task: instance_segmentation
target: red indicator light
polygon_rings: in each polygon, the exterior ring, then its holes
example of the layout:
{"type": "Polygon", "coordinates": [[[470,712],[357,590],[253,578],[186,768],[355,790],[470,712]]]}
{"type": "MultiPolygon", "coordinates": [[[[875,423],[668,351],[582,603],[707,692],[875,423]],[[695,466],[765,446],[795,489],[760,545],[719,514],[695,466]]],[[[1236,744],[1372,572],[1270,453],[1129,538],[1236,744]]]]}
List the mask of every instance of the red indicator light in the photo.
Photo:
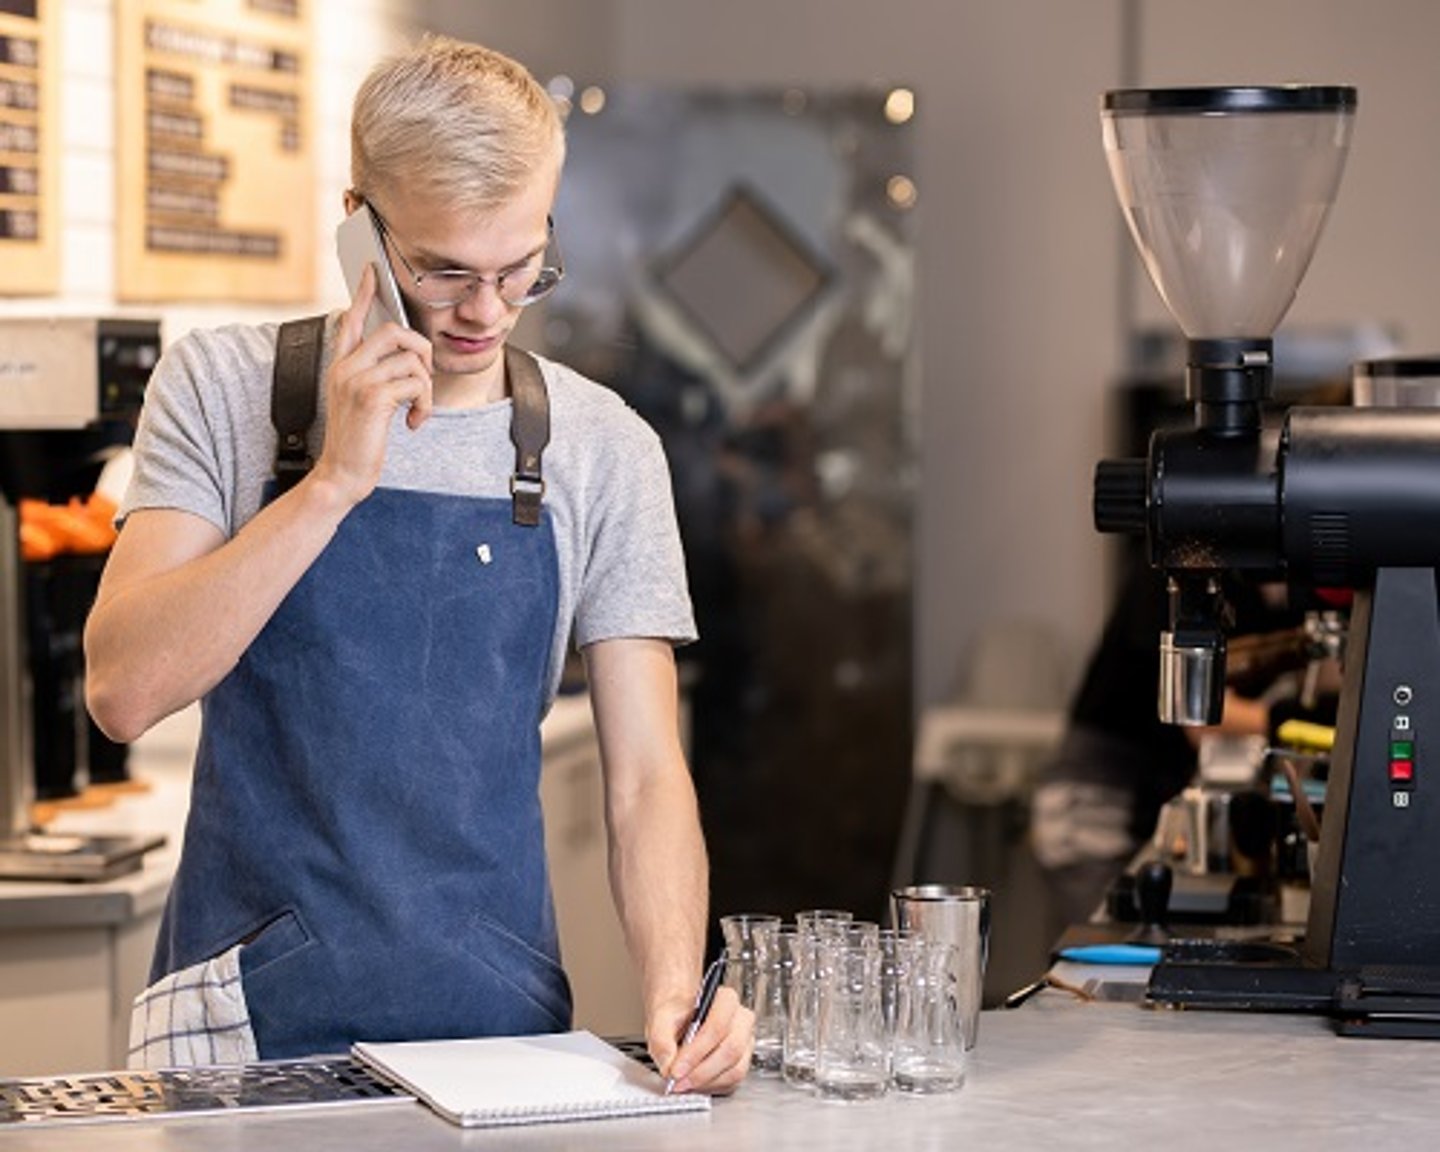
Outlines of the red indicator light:
{"type": "Polygon", "coordinates": [[[1397,782],[1409,782],[1414,780],[1414,764],[1412,760],[1401,759],[1390,761],[1390,780],[1397,782]]]}

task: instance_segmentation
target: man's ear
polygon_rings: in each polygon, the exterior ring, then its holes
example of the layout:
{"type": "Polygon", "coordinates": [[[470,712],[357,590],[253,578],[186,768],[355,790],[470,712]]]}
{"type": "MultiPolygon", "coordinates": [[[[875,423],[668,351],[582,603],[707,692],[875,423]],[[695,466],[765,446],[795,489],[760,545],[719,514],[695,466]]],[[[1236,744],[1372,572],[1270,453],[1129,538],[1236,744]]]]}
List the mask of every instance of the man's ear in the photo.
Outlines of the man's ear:
{"type": "Polygon", "coordinates": [[[363,197],[354,188],[347,188],[343,194],[343,202],[346,215],[350,215],[357,210],[363,205],[364,201],[363,197]]]}

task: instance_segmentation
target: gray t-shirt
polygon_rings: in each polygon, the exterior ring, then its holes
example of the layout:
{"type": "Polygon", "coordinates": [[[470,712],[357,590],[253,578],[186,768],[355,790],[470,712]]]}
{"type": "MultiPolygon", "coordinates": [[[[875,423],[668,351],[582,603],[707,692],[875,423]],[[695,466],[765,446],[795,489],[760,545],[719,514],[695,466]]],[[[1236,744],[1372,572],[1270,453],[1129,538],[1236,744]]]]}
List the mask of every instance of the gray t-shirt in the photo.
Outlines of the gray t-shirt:
{"type": "MultiPolygon", "coordinates": [[[[696,638],[668,470],[659,438],[616,394],[560,364],[537,358],[549,391],[552,435],[543,457],[544,503],[553,521],[558,557],[559,608],[550,659],[550,696],[557,689],[572,628],[578,647],[617,637],[655,637],[682,644],[696,638]]],[[[272,477],[277,438],[270,417],[272,371],[277,327],[271,324],[192,332],[167,349],[151,378],[135,442],[136,469],[119,514],[154,508],[182,509],[209,520],[230,538],[261,509],[265,484],[272,477]]],[[[508,399],[476,409],[436,410],[421,428],[412,432],[398,413],[390,433],[380,485],[392,488],[509,499],[509,480],[516,461],[510,435],[512,404],[508,399]]],[[[317,385],[319,410],[310,438],[312,455],[318,455],[323,439],[325,408],[323,383],[317,385]]],[[[338,313],[329,319],[322,375],[329,362],[338,313]]]]}

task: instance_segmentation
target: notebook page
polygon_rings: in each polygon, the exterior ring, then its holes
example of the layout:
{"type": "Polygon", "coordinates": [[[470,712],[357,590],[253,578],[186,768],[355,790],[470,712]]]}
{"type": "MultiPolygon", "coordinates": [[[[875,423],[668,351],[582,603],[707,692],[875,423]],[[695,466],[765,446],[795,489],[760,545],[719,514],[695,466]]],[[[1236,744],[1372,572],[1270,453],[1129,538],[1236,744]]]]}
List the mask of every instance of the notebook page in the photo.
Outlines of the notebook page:
{"type": "Polygon", "coordinates": [[[709,1097],[695,1094],[665,1096],[662,1078],[589,1032],[577,1031],[549,1035],[383,1043],[356,1043],[354,1056],[407,1089],[453,1122],[471,1126],[707,1110],[709,1097]]]}

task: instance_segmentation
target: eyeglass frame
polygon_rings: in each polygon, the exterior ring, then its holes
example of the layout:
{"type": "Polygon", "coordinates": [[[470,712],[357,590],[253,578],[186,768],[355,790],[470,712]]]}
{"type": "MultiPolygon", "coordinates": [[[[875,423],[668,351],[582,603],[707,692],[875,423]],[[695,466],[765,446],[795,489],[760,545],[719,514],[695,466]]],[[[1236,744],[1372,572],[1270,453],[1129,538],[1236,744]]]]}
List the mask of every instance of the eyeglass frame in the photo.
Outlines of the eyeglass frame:
{"type": "Polygon", "coordinates": [[[502,271],[490,277],[469,269],[449,268],[420,272],[411,264],[400,247],[393,231],[372,202],[357,193],[356,198],[369,208],[383,239],[395,253],[411,280],[411,288],[418,292],[420,285],[427,279],[436,282],[444,279],[469,280],[469,288],[454,300],[435,302],[416,297],[418,303],[434,311],[458,306],[473,297],[482,285],[492,285],[499,299],[509,307],[523,308],[538,302],[552,293],[565,277],[563,257],[555,231],[553,216],[546,214],[547,238],[545,246],[538,251],[541,257],[553,247],[556,258],[554,264],[542,264],[536,275],[536,284],[540,283],[549,272],[553,277],[540,292],[520,301],[508,299],[502,294],[506,277],[516,270],[513,265],[511,272],[502,271]]]}

